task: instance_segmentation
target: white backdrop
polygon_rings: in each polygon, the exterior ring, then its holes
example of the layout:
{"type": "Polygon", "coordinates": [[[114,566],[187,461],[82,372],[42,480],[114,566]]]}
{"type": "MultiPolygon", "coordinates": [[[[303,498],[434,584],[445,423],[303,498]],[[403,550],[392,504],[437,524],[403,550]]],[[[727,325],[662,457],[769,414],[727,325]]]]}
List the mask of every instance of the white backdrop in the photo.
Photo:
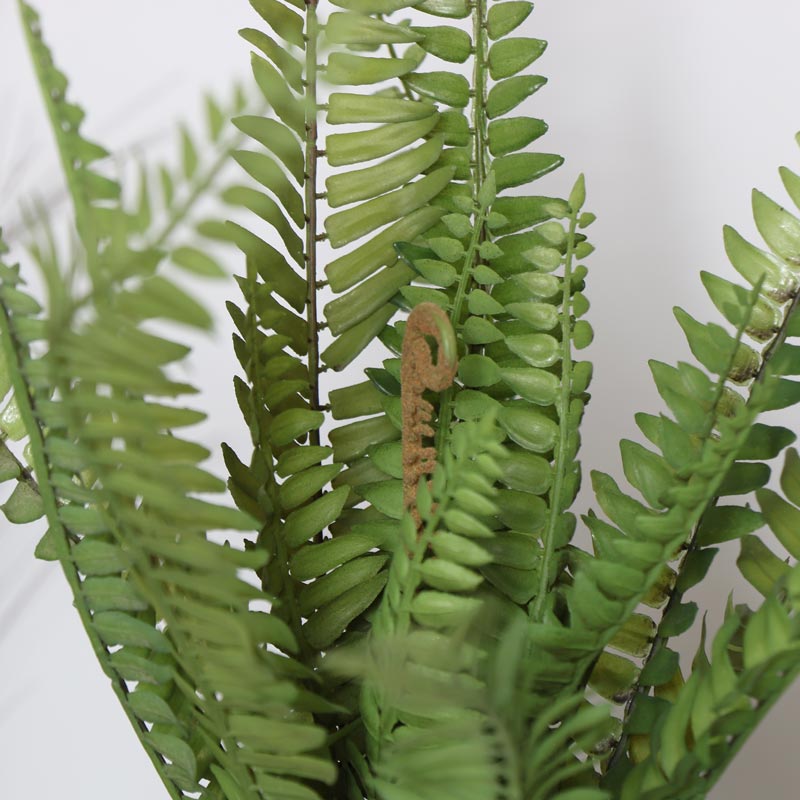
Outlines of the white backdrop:
{"type": "MultiPolygon", "coordinates": [[[[726,221],[750,236],[749,190],[754,185],[782,199],[776,168],[783,163],[800,170],[800,155],[792,136],[800,126],[800,71],[796,60],[800,6],[781,0],[676,0],[668,4],[626,0],[541,0],[527,24],[529,33],[552,42],[539,67],[551,84],[532,98],[529,113],[547,119],[552,129],[542,147],[566,155],[567,163],[546,185],[564,194],[578,171],[586,172],[591,207],[600,217],[591,231],[598,251],[590,260],[591,321],[597,333],[590,355],[597,368],[584,435],[583,464],[620,475],[616,441],[636,434],[633,413],[660,408],[646,364],[648,357],[671,361],[688,353],[670,310],[677,303],[702,319],[715,317],[696,274],[702,267],[728,275],[719,230],[726,221]]],[[[0,527],[0,793],[16,800],[155,800],[166,796],[94,660],[58,568],[32,559],[37,532],[3,523],[0,527]]],[[[149,142],[163,149],[175,118],[197,116],[199,92],[206,87],[226,91],[233,78],[247,75],[248,50],[235,31],[253,20],[246,1],[142,0],[134,5],[96,0],[39,0],[47,37],[72,81],[74,96],[90,111],[88,132],[112,149],[128,151],[149,142]]],[[[18,198],[33,190],[46,196],[59,191],[57,164],[24,49],[13,0],[0,0],[0,221],[15,219],[18,198]]],[[[713,800],[748,800],[760,793],[774,800],[797,797],[790,747],[795,743],[800,691],[795,691],[774,711],[712,795],[713,800]]],[[[221,300],[236,295],[233,285],[206,289],[220,320],[220,336],[198,340],[193,379],[205,389],[201,400],[213,419],[202,430],[207,444],[216,449],[220,440],[243,445],[245,436],[227,377],[234,371],[221,300]]],[[[752,597],[736,576],[732,546],[720,558],[698,599],[715,624],[730,590],[740,602],[752,597]]],[[[683,648],[689,654],[697,644],[690,633],[683,648]]],[[[796,412],[784,424],[800,429],[796,412]]]]}

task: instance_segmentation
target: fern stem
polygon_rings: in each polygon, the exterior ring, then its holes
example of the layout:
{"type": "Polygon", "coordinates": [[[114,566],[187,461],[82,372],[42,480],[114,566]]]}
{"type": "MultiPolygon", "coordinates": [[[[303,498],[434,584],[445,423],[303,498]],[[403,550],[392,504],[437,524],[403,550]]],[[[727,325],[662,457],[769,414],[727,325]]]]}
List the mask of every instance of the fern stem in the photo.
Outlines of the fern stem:
{"type": "MultiPolygon", "coordinates": [[[[460,326],[464,303],[477,261],[476,255],[481,244],[485,239],[485,225],[488,208],[478,201],[478,195],[487,177],[486,115],[485,111],[487,87],[486,75],[485,0],[475,0],[472,10],[473,41],[475,49],[473,72],[474,95],[471,110],[471,117],[473,133],[472,182],[472,200],[478,210],[475,215],[474,226],[456,291],[450,318],[455,329],[460,326]]],[[[439,406],[439,421],[436,438],[436,449],[441,453],[447,439],[452,419],[455,390],[451,385],[442,395],[439,406]]]]}
{"type": "Polygon", "coordinates": [[[472,105],[472,123],[474,134],[473,145],[474,149],[473,156],[474,165],[473,176],[473,197],[477,197],[477,194],[487,175],[486,152],[487,148],[486,139],[486,94],[487,90],[486,71],[487,45],[486,36],[486,13],[485,0],[475,0],[472,11],[473,35],[473,42],[475,49],[475,56],[473,70],[473,84],[475,93],[472,105]]]}
{"type": "MultiPolygon", "coordinates": [[[[318,135],[317,108],[317,44],[319,27],[317,15],[317,0],[306,0],[306,67],[305,154],[306,169],[305,182],[305,206],[306,212],[305,251],[307,292],[306,299],[308,342],[308,366],[310,393],[310,409],[320,410],[319,377],[320,373],[318,336],[319,330],[317,295],[317,241],[318,215],[317,211],[318,135]]],[[[310,444],[316,446],[320,444],[320,430],[316,429],[310,433],[310,444]]]]}
{"type": "Polygon", "coordinates": [[[73,596],[74,606],[84,627],[98,662],[111,681],[112,688],[146,752],[169,794],[173,800],[180,800],[184,796],[166,773],[167,764],[144,737],[148,732],[144,724],[133,712],[128,701],[128,690],[123,680],[119,678],[109,660],[108,651],[93,626],[91,613],[86,603],[81,586],[81,580],[72,558],[69,536],[58,515],[58,501],[53,490],[49,465],[45,455],[43,435],[38,423],[35,411],[35,402],[22,372],[19,355],[22,351],[22,345],[14,334],[8,309],[0,302],[0,343],[5,361],[8,366],[14,394],[19,412],[28,434],[34,469],[38,478],[39,490],[60,563],[73,596]]]}
{"type": "MultiPolygon", "coordinates": [[[[477,254],[488,209],[482,205],[477,213],[469,245],[464,258],[464,263],[454,299],[450,317],[454,329],[459,329],[467,292],[472,280],[472,275],[477,264],[477,254]]],[[[437,451],[441,454],[446,442],[452,420],[455,390],[452,384],[442,393],[439,408],[439,420],[435,444],[437,451]]]]}
{"type": "Polygon", "coordinates": [[[557,526],[562,513],[561,498],[568,466],[567,460],[564,456],[567,451],[569,432],[569,410],[572,387],[572,341],[571,337],[572,297],[572,271],[575,254],[575,241],[579,208],[572,208],[570,215],[567,248],[565,255],[561,315],[561,381],[558,405],[559,427],[559,439],[555,455],[555,474],[549,497],[549,507],[547,525],[543,535],[544,551],[541,566],[538,592],[530,613],[532,618],[538,622],[542,622],[551,576],[557,526]]]}
{"type": "MultiPolygon", "coordinates": [[[[302,632],[302,619],[299,611],[294,582],[288,569],[289,556],[283,536],[283,523],[280,512],[281,502],[274,472],[274,457],[266,444],[269,440],[268,433],[261,424],[260,415],[257,410],[254,416],[255,428],[252,445],[260,452],[268,472],[264,490],[275,513],[274,519],[259,531],[258,542],[268,547],[274,541],[276,563],[280,570],[281,590],[281,600],[285,602],[286,612],[284,618],[294,633],[304,662],[308,664],[313,654],[302,632]]],[[[247,316],[249,341],[258,342],[259,327],[257,316],[254,310],[257,279],[257,272],[252,260],[247,261],[247,282],[249,289],[247,316]]],[[[263,394],[264,378],[261,373],[261,361],[255,347],[246,370],[257,409],[266,409],[267,405],[263,394]]],[[[276,588],[269,584],[269,564],[265,569],[262,585],[263,591],[274,592],[276,588]]]]}

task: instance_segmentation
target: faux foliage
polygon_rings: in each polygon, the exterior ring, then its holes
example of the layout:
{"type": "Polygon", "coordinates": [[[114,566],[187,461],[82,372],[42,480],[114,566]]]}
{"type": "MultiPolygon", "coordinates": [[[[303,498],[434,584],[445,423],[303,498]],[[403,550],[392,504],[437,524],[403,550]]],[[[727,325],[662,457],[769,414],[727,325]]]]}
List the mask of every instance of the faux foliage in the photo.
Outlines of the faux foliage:
{"type": "MultiPolygon", "coordinates": [[[[793,431],[770,424],[763,415],[799,402],[800,219],[758,191],[752,195],[758,246],[726,227],[725,249],[744,286],[703,272],[701,280],[723,320],[707,324],[675,310],[697,364],[650,364],[665,410],[635,418],[646,444],[625,440],[620,447],[628,490],[600,471],[591,475],[597,508],[579,520],[570,509],[581,485],[580,429],[592,368],[579,354],[592,340],[586,295],[589,213],[582,176],[564,198],[535,195],[535,180],[561,166],[561,157],[538,149],[547,124],[524,113],[546,80],[532,71],[544,50],[528,0],[337,0],[330,7],[293,0],[250,0],[262,23],[239,32],[252,49],[253,86],[226,102],[207,99],[207,146],[182,128],[180,167],[147,167],[125,191],[104,163],[107,152],[81,134],[82,113],[44,40],[37,12],[20,0],[21,18],[72,199],[75,235],[64,247],[41,209],[29,215],[28,259],[40,269],[44,296],[34,298],[4,244],[0,283],[2,371],[0,479],[10,485],[3,511],[12,524],[47,519],[37,556],[60,562],[98,660],[170,796],[233,800],[447,800],[684,800],[702,798],[800,668],[800,463],[793,431]],[[173,338],[178,326],[207,329],[212,319],[175,274],[225,278],[219,247],[236,252],[238,296],[228,303],[239,370],[232,387],[251,441],[244,453],[223,444],[227,483],[201,467],[209,452],[182,432],[204,416],[183,404],[196,389],[176,377],[190,350],[173,338]],[[722,628],[707,642],[705,623],[691,670],[683,671],[670,641],[691,629],[700,610],[689,597],[722,547],[739,547],[738,567],[764,599],[755,610],[729,600],[722,628]],[[198,218],[194,208],[211,193],[234,208],[234,220],[198,218]],[[572,543],[579,524],[591,535],[590,552],[572,543]],[[780,487],[767,488],[774,459],[781,459],[780,487]],[[346,371],[333,389],[330,372],[346,371]]],[[[781,169],[787,194],[800,207],[800,175],[781,169]]]]}

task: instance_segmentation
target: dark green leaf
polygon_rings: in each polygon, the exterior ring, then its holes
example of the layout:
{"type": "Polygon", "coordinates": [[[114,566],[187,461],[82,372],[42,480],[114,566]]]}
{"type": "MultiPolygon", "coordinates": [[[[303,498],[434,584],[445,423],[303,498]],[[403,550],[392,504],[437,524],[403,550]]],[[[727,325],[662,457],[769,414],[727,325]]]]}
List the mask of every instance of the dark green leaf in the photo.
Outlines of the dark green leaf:
{"type": "Polygon", "coordinates": [[[748,508],[733,506],[721,506],[717,505],[708,509],[702,518],[697,534],[697,546],[704,547],[739,538],[744,535],[755,531],[762,527],[765,522],[760,514],[748,508]]]}

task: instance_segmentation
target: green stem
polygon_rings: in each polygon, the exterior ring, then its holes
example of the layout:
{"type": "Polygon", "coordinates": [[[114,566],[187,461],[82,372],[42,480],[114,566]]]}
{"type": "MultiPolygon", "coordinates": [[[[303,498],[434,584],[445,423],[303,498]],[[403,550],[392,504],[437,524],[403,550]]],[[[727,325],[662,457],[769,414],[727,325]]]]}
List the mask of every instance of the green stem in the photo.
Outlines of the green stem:
{"type": "MultiPolygon", "coordinates": [[[[288,569],[289,555],[282,533],[283,526],[280,496],[274,473],[273,454],[267,447],[268,436],[261,423],[261,414],[265,412],[267,407],[261,388],[264,384],[258,352],[259,331],[257,317],[254,310],[257,275],[255,265],[248,259],[247,270],[247,281],[249,288],[247,319],[248,323],[248,335],[253,351],[247,369],[247,376],[253,391],[255,431],[253,438],[253,446],[260,454],[268,473],[265,483],[264,490],[274,511],[274,520],[259,532],[259,542],[275,543],[276,563],[280,570],[280,579],[283,590],[279,595],[286,611],[284,618],[291,628],[298,643],[304,663],[309,663],[314,654],[306,641],[302,631],[302,618],[299,611],[294,582],[288,569]]],[[[274,592],[276,587],[269,585],[269,564],[265,569],[263,585],[264,590],[274,592]]]]}
{"type": "Polygon", "coordinates": [[[246,138],[242,133],[231,138],[229,142],[222,150],[206,171],[201,173],[191,182],[189,191],[183,201],[169,210],[168,216],[162,229],[152,235],[145,245],[145,249],[158,249],[164,246],[176,229],[186,218],[193,207],[204,195],[230,161],[232,153],[239,148],[246,138]]]}
{"type": "MultiPolygon", "coordinates": [[[[306,53],[306,81],[305,154],[306,170],[304,191],[306,215],[305,248],[307,292],[306,301],[308,340],[308,364],[310,395],[310,409],[320,410],[319,377],[320,373],[319,344],[319,327],[317,299],[317,237],[318,217],[317,208],[318,136],[317,107],[317,45],[318,35],[317,0],[306,0],[307,32],[305,37],[306,53]]],[[[316,428],[309,436],[310,444],[316,446],[320,444],[320,432],[316,428]]]]}
{"type": "MultiPolygon", "coordinates": [[[[450,315],[451,323],[457,331],[460,327],[464,304],[468,289],[471,283],[474,270],[477,265],[477,255],[488,209],[481,207],[477,213],[469,245],[464,257],[464,262],[450,315]]],[[[441,452],[446,442],[452,420],[455,389],[452,384],[441,396],[439,407],[439,422],[435,441],[437,452],[441,452]]]]}
{"type": "Polygon", "coordinates": [[[562,513],[561,497],[569,464],[565,455],[567,451],[569,435],[569,411],[572,387],[572,271],[575,254],[575,241],[579,208],[572,208],[570,216],[567,249],[565,253],[561,316],[561,383],[558,404],[559,426],[559,438],[555,453],[555,474],[549,496],[549,507],[547,525],[543,535],[543,554],[540,571],[538,592],[531,611],[531,617],[538,622],[542,621],[547,595],[550,587],[557,526],[562,513]]]}
{"type": "MultiPolygon", "coordinates": [[[[464,258],[464,264],[457,288],[450,317],[454,328],[459,330],[464,302],[477,262],[476,256],[481,243],[486,239],[485,224],[489,209],[478,202],[478,195],[487,177],[487,142],[485,105],[487,90],[486,67],[486,39],[485,0],[475,0],[472,10],[473,41],[475,49],[473,72],[474,93],[471,110],[473,144],[472,197],[476,212],[470,243],[464,258]]],[[[452,419],[455,388],[451,386],[442,394],[439,406],[439,421],[435,443],[437,451],[441,452],[447,440],[452,419]]]]}
{"type": "Polygon", "coordinates": [[[475,0],[472,11],[473,37],[475,52],[473,71],[473,84],[475,93],[472,106],[473,146],[474,147],[473,158],[474,163],[473,176],[474,198],[485,180],[487,173],[486,112],[485,112],[487,88],[486,73],[487,43],[485,34],[486,28],[486,16],[485,0],[475,0]]]}

